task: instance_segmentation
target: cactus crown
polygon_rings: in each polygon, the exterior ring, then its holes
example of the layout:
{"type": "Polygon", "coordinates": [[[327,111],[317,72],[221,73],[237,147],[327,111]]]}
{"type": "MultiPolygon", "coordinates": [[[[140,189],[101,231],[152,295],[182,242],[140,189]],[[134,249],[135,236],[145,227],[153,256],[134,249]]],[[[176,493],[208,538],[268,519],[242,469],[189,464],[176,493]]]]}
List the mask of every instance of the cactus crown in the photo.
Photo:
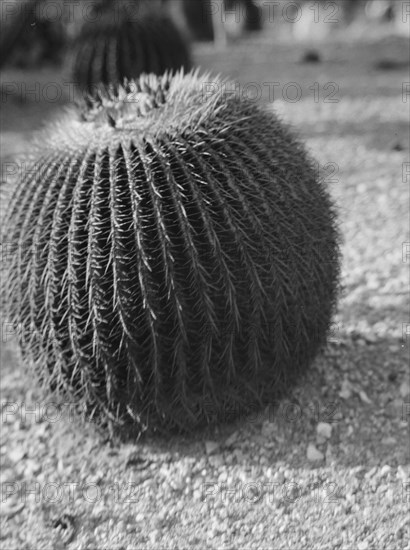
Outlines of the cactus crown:
{"type": "Polygon", "coordinates": [[[124,139],[139,143],[165,136],[171,137],[180,134],[193,133],[211,128],[214,136],[225,133],[233,124],[243,123],[255,110],[251,103],[242,101],[235,95],[224,95],[223,81],[217,76],[206,73],[200,76],[199,69],[186,74],[182,69],[175,74],[168,72],[161,76],[150,74],[143,74],[136,80],[125,79],[122,85],[101,86],[96,95],[89,95],[78,101],[76,106],[68,108],[66,115],[53,126],[47,128],[39,142],[43,151],[47,144],[54,150],[60,147],[64,151],[69,141],[71,146],[80,145],[95,146],[120,144],[124,139]],[[213,94],[205,94],[205,85],[210,82],[218,84],[213,94]]]}
{"type": "Polygon", "coordinates": [[[135,129],[135,123],[142,117],[146,118],[151,111],[159,108],[166,103],[166,97],[169,87],[167,79],[163,78],[164,82],[160,82],[151,76],[146,77],[141,81],[134,84],[125,80],[123,85],[100,92],[95,98],[86,99],[86,107],[81,114],[81,120],[88,122],[93,122],[97,125],[105,126],[108,123],[111,127],[118,128],[122,130],[131,129],[135,129]]]}

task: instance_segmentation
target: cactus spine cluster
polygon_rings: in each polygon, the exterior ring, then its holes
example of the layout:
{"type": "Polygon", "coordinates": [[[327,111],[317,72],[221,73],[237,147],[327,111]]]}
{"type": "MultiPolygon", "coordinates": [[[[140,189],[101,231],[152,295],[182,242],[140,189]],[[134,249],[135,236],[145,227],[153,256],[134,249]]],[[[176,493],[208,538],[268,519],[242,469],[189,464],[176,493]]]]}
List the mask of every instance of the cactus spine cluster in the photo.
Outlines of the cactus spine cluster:
{"type": "Polygon", "coordinates": [[[104,10],[96,20],[87,22],[83,27],[76,41],[71,60],[74,81],[78,84],[80,88],[90,93],[95,93],[97,86],[114,84],[123,82],[124,78],[130,79],[139,77],[142,73],[153,73],[160,76],[167,70],[177,71],[182,68],[187,71],[191,66],[190,55],[187,43],[174,23],[168,16],[155,13],[151,10],[146,10],[136,15],[129,14],[125,8],[118,10],[113,8],[104,10]]]}
{"type": "Polygon", "coordinates": [[[103,421],[107,418],[133,424],[139,430],[154,427],[189,429],[226,418],[233,411],[245,413],[281,394],[310,363],[325,340],[337,294],[339,266],[338,234],[331,200],[305,150],[276,116],[235,95],[224,95],[221,81],[213,79],[213,95],[204,94],[204,81],[211,81],[210,75],[180,74],[157,77],[150,74],[88,100],[79,110],[74,108],[55,126],[49,127],[38,140],[42,148],[33,149],[31,162],[38,167],[22,178],[9,202],[2,240],[15,242],[20,251],[9,263],[5,290],[12,320],[21,327],[22,350],[47,385],[76,397],[88,413],[103,421]]]}

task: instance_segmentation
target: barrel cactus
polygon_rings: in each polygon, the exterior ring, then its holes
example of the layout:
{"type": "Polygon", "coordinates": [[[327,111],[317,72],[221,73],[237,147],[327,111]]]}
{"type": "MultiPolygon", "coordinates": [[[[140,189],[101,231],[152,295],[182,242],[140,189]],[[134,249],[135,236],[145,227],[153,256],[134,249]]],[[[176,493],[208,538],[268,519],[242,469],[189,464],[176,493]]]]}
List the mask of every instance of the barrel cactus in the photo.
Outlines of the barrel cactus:
{"type": "Polygon", "coordinates": [[[187,70],[191,67],[190,55],[187,43],[170,17],[141,9],[140,15],[130,14],[120,5],[120,9],[105,9],[95,20],[91,20],[84,24],[69,57],[69,64],[72,68],[74,82],[84,91],[95,94],[99,84],[109,84],[122,83],[124,78],[130,79],[138,77],[144,73],[153,73],[161,76],[167,70],[177,71],[182,68],[187,70]]]}
{"type": "Polygon", "coordinates": [[[23,354],[47,386],[75,397],[89,416],[134,426],[140,431],[150,428],[176,428],[187,430],[254,410],[283,394],[311,362],[325,341],[337,295],[339,267],[338,234],[334,207],[312,161],[292,133],[275,115],[234,94],[224,95],[221,80],[182,71],[176,74],[144,75],[137,80],[108,90],[72,109],[56,124],[45,129],[33,144],[29,167],[10,197],[3,227],[3,241],[15,243],[20,253],[10,256],[5,289],[10,318],[18,326],[23,354]]]}

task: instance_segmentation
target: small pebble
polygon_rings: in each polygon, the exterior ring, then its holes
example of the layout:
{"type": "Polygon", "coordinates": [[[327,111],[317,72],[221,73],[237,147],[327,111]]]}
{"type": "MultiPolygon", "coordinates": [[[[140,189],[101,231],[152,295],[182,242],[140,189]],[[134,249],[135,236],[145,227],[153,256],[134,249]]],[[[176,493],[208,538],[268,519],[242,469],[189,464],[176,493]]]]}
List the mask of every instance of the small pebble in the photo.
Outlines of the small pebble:
{"type": "Polygon", "coordinates": [[[394,437],[390,436],[389,436],[381,439],[381,443],[384,445],[394,445],[398,442],[397,441],[394,437]]]}
{"type": "Polygon", "coordinates": [[[41,464],[38,463],[30,459],[29,458],[26,462],[25,466],[25,470],[24,472],[26,477],[31,477],[37,474],[41,471],[41,464]]]}
{"type": "Polygon", "coordinates": [[[269,421],[265,421],[262,425],[261,432],[262,436],[268,438],[272,436],[276,430],[275,424],[273,422],[269,421]]]}
{"type": "Polygon", "coordinates": [[[153,544],[159,541],[161,537],[160,531],[158,530],[153,530],[155,531],[151,531],[150,535],[149,533],[149,538],[151,542],[153,544]]]}
{"type": "Polygon", "coordinates": [[[386,475],[391,471],[391,467],[388,465],[384,465],[381,469],[378,474],[379,477],[382,477],[386,475]]]}
{"type": "Polygon", "coordinates": [[[219,448],[219,443],[214,441],[207,441],[205,442],[205,446],[206,454],[209,455],[214,454],[219,448]]]}
{"type": "Polygon", "coordinates": [[[310,443],[308,446],[307,451],[307,459],[310,461],[323,461],[324,459],[324,454],[317,449],[314,444],[310,443]]]}
{"type": "Polygon", "coordinates": [[[373,476],[377,471],[377,467],[373,467],[363,476],[367,479],[369,479],[373,477],[373,476]]]}
{"type": "Polygon", "coordinates": [[[185,488],[186,484],[185,478],[182,476],[179,475],[172,479],[171,478],[170,485],[175,491],[181,491],[185,488]]]}
{"type": "Polygon", "coordinates": [[[339,396],[343,399],[348,399],[351,397],[352,393],[352,387],[350,383],[347,379],[345,379],[342,384],[341,391],[339,392],[339,396]]]}
{"type": "Polygon", "coordinates": [[[25,507],[25,503],[19,503],[13,506],[11,503],[2,503],[2,505],[0,509],[0,517],[9,519],[20,513],[24,508],[25,507]]]}
{"type": "Polygon", "coordinates": [[[234,445],[238,438],[238,434],[237,432],[233,432],[225,441],[224,445],[226,446],[224,447],[230,447],[234,445]]]}
{"type": "Polygon", "coordinates": [[[225,465],[225,463],[224,458],[222,454],[215,454],[217,455],[210,456],[209,459],[209,463],[215,468],[219,468],[225,465]]]}
{"type": "Polygon", "coordinates": [[[8,452],[8,457],[13,463],[17,463],[19,462],[25,457],[26,453],[24,450],[16,448],[8,452]]]}
{"type": "Polygon", "coordinates": [[[359,394],[361,401],[367,404],[371,404],[372,403],[371,401],[363,390],[362,389],[359,393],[359,394]]]}
{"type": "Polygon", "coordinates": [[[400,386],[400,394],[403,399],[410,395],[410,384],[408,380],[404,380],[400,386]]]}
{"type": "Polygon", "coordinates": [[[281,484],[283,484],[285,481],[285,476],[283,472],[281,471],[277,472],[276,472],[273,477],[274,482],[281,484]]]}
{"type": "Polygon", "coordinates": [[[318,435],[328,440],[331,436],[332,431],[332,427],[331,424],[323,422],[319,422],[316,429],[318,435]]]}
{"type": "Polygon", "coordinates": [[[407,471],[405,469],[403,466],[399,465],[397,469],[397,477],[403,481],[404,482],[409,481],[410,475],[410,471],[405,472],[407,471]]]}

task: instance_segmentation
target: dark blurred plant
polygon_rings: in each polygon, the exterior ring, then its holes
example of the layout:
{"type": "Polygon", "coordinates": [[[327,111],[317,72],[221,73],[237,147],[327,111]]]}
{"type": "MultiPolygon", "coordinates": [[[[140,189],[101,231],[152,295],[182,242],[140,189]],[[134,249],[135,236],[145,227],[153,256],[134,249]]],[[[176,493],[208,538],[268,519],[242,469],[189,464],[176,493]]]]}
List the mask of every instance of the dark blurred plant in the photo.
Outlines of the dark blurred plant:
{"type": "Polygon", "coordinates": [[[168,70],[176,71],[182,68],[187,72],[191,65],[188,43],[170,17],[142,5],[135,12],[127,10],[127,4],[114,5],[105,3],[93,19],[83,26],[72,47],[71,59],[73,79],[81,88],[89,93],[97,92],[97,85],[122,83],[125,78],[135,78],[144,73],[162,74],[168,70]]]}
{"type": "Polygon", "coordinates": [[[93,15],[98,10],[109,7],[115,9],[122,5],[136,10],[143,6],[155,9],[164,3],[158,0],[78,0],[72,4],[63,0],[13,0],[4,0],[4,5],[0,13],[0,68],[6,65],[25,67],[35,67],[45,63],[61,63],[66,50],[70,45],[70,40],[78,36],[82,27],[93,15]]]}
{"type": "Polygon", "coordinates": [[[35,66],[41,62],[57,63],[61,61],[65,44],[64,22],[60,19],[52,22],[40,16],[42,12],[41,7],[45,0],[17,0],[13,3],[9,3],[9,9],[0,10],[2,17],[0,23],[0,68],[7,64],[22,67],[35,66]]]}
{"type": "Polygon", "coordinates": [[[228,11],[234,13],[236,24],[242,31],[257,31],[262,29],[262,12],[259,6],[252,0],[225,0],[221,1],[220,6],[211,0],[183,0],[183,9],[187,22],[191,34],[195,40],[204,41],[214,41],[215,33],[214,25],[216,21],[220,24],[225,21],[225,16],[218,12],[219,7],[228,11]]]}

